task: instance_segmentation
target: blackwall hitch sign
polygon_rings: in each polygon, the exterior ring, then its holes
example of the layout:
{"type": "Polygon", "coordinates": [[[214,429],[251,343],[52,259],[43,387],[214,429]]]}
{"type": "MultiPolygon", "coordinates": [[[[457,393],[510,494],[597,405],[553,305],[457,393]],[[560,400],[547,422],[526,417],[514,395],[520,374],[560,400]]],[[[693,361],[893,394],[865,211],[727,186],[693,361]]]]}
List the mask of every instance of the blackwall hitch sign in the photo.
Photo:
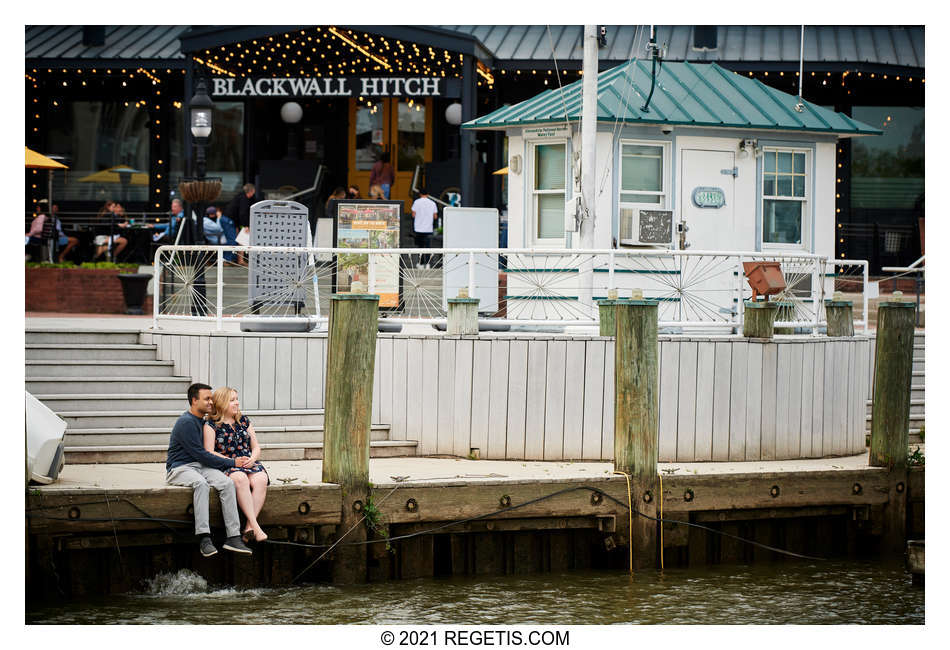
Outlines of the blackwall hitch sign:
{"type": "Polygon", "coordinates": [[[220,97],[372,97],[443,97],[454,98],[460,96],[461,80],[436,77],[333,77],[311,78],[244,78],[218,77],[213,79],[212,95],[220,97]]]}

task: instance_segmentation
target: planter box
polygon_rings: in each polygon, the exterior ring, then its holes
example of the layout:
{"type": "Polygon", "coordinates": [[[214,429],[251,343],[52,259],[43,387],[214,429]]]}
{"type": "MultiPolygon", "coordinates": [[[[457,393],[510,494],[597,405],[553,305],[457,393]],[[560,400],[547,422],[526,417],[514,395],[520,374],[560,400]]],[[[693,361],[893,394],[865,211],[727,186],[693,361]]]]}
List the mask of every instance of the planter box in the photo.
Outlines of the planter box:
{"type": "MultiPolygon", "coordinates": [[[[93,313],[114,314],[125,314],[126,310],[121,284],[117,276],[121,273],[128,272],[117,269],[93,269],[25,268],[25,311],[31,312],[93,313]]],[[[146,296],[144,310],[146,314],[151,313],[152,305],[152,296],[146,296]]]]}

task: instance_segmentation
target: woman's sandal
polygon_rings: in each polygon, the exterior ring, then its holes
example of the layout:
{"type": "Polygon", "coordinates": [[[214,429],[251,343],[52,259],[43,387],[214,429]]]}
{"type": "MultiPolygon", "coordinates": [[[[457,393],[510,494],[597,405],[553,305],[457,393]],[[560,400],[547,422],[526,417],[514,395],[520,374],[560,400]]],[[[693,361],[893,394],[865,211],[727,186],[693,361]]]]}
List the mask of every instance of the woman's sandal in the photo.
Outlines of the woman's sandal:
{"type": "Polygon", "coordinates": [[[254,538],[255,540],[253,530],[247,530],[242,533],[241,537],[242,541],[246,544],[250,543],[254,538]]]}

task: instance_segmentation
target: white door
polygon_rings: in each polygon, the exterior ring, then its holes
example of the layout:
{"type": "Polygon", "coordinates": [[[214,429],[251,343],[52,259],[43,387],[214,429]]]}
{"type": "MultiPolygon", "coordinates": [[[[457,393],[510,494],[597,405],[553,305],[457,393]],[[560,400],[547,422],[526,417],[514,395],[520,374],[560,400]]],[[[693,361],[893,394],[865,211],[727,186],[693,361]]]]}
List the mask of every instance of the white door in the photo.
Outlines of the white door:
{"type": "Polygon", "coordinates": [[[735,154],[731,151],[683,150],[681,159],[682,169],[680,188],[681,219],[687,228],[685,239],[691,250],[735,250],[734,184],[735,154]]]}
{"type": "MultiPolygon", "coordinates": [[[[687,229],[683,238],[675,237],[677,248],[683,242],[687,251],[727,251],[736,249],[734,177],[735,155],[732,151],[698,150],[683,150],[681,159],[680,208],[681,220],[687,229]]],[[[730,321],[734,318],[736,287],[735,260],[724,256],[711,255],[702,257],[690,256],[679,258],[677,273],[677,319],[684,321],[730,321]]]]}

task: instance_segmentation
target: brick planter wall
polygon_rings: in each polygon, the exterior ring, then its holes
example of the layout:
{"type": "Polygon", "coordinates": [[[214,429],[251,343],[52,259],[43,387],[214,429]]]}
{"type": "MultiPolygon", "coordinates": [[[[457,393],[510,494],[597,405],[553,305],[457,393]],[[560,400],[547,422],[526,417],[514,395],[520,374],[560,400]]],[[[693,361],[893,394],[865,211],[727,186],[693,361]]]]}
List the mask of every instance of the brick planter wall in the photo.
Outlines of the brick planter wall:
{"type": "MultiPolygon", "coordinates": [[[[91,269],[25,268],[25,311],[31,312],[95,313],[116,314],[125,314],[126,308],[118,275],[127,272],[114,269],[91,269]]],[[[152,297],[147,295],[143,308],[146,314],[152,313],[152,297]]]]}

